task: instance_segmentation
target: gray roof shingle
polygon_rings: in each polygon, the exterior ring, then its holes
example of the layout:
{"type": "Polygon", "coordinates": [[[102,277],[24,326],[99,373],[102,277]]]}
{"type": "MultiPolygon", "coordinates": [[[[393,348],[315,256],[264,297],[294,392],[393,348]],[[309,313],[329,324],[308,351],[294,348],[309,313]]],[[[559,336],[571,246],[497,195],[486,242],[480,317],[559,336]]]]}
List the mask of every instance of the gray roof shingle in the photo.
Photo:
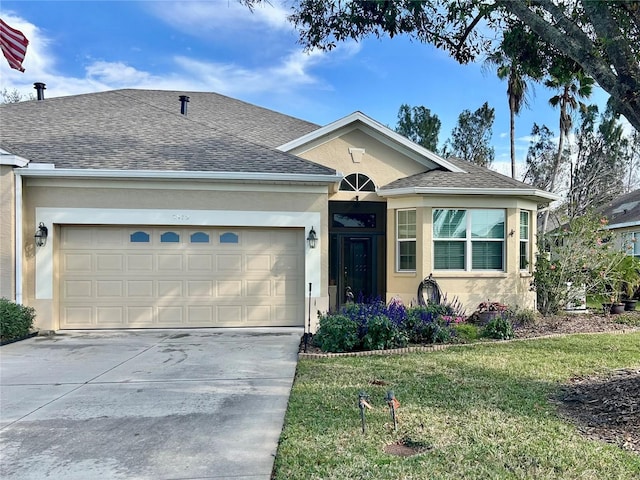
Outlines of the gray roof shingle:
{"type": "Polygon", "coordinates": [[[0,146],[7,151],[36,163],[53,163],[58,168],[198,171],[207,172],[240,172],[333,175],[334,170],[277,150],[276,146],[316,129],[317,125],[213,93],[139,90],[118,90],[113,91],[0,105],[0,146]],[[191,98],[186,116],[180,113],[180,103],[178,96],[183,94],[191,98]]]}
{"type": "Polygon", "coordinates": [[[598,209],[601,214],[607,217],[609,225],[631,224],[640,222],[640,188],[625,194],[617,197],[612,200],[598,209]]]}
{"type": "Polygon", "coordinates": [[[446,160],[467,172],[463,173],[452,172],[441,169],[435,169],[420,173],[407,177],[399,179],[384,186],[381,190],[387,190],[407,188],[491,188],[514,189],[521,189],[532,190],[532,186],[516,180],[489,169],[481,167],[466,161],[451,157],[446,160]]]}

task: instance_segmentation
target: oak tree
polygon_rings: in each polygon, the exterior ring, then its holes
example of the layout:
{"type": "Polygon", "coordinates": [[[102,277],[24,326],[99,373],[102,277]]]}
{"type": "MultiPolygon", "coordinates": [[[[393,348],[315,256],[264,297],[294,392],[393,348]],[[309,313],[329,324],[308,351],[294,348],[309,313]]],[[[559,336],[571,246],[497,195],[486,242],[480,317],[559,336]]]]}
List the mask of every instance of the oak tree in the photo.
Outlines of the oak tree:
{"type": "MultiPolygon", "coordinates": [[[[640,2],[633,0],[602,1],[598,0],[531,0],[525,1],[503,0],[380,0],[374,1],[352,0],[298,0],[293,3],[291,19],[298,29],[300,42],[307,48],[331,49],[339,42],[348,39],[359,40],[370,35],[377,37],[407,35],[421,42],[430,44],[447,51],[463,64],[495,51],[503,32],[508,31],[516,24],[538,36],[552,54],[547,59],[562,55],[572,60],[603,89],[610,94],[614,110],[624,116],[640,132],[640,2]]],[[[251,8],[264,0],[239,0],[251,8]]]]}

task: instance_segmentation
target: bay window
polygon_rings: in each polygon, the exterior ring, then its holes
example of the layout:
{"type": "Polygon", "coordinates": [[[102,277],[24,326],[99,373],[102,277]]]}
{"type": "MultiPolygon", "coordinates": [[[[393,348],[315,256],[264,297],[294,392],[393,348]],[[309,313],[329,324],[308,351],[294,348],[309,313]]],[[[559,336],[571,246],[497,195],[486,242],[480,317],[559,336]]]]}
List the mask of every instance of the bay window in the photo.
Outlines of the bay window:
{"type": "Polygon", "coordinates": [[[505,227],[505,211],[500,209],[433,209],[434,266],[435,270],[452,270],[475,271],[481,270],[504,271],[505,227]]]}

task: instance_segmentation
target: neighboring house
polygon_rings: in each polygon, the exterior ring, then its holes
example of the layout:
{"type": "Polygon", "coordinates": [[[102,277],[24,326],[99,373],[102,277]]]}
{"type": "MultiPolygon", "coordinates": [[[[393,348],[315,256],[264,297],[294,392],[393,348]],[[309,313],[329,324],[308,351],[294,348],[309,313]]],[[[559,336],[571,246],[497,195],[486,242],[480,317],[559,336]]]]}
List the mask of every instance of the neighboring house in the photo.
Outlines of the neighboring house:
{"type": "Polygon", "coordinates": [[[533,309],[536,295],[529,290],[534,256],[537,206],[553,200],[556,196],[467,162],[438,157],[358,111],[323,127],[213,93],[133,90],[121,90],[0,105],[0,162],[1,174],[0,295],[37,308],[37,326],[44,331],[60,329],[304,325],[310,320],[315,329],[316,313],[344,304],[347,286],[358,296],[400,297],[407,303],[414,301],[421,281],[431,273],[449,299],[457,296],[470,312],[480,301],[491,299],[533,309]],[[46,244],[37,247],[34,236],[40,224],[48,230],[46,244]]]}
{"type": "Polygon", "coordinates": [[[634,256],[640,259],[640,189],[638,189],[615,198],[610,202],[598,209],[598,212],[608,219],[608,223],[607,227],[618,234],[619,238],[626,253],[634,256]]]}

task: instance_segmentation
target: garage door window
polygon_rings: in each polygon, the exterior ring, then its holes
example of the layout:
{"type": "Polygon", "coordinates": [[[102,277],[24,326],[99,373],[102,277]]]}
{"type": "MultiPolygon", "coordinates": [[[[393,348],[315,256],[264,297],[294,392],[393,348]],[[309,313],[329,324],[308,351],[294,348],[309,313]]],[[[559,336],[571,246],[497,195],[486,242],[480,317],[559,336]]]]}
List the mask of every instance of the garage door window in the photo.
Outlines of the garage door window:
{"type": "Polygon", "coordinates": [[[166,232],[161,235],[160,240],[161,238],[161,243],[177,243],[181,240],[178,234],[174,232],[166,232]]]}
{"type": "Polygon", "coordinates": [[[225,233],[220,235],[219,240],[221,244],[235,244],[239,243],[239,239],[238,235],[231,232],[227,232],[225,233]]]}
{"type": "Polygon", "coordinates": [[[191,233],[190,239],[191,243],[209,243],[210,239],[209,235],[203,232],[196,232],[192,234],[191,233]]]}
{"type": "Polygon", "coordinates": [[[130,242],[133,243],[148,243],[150,240],[150,236],[148,233],[141,231],[137,231],[130,235],[130,242]]]}

